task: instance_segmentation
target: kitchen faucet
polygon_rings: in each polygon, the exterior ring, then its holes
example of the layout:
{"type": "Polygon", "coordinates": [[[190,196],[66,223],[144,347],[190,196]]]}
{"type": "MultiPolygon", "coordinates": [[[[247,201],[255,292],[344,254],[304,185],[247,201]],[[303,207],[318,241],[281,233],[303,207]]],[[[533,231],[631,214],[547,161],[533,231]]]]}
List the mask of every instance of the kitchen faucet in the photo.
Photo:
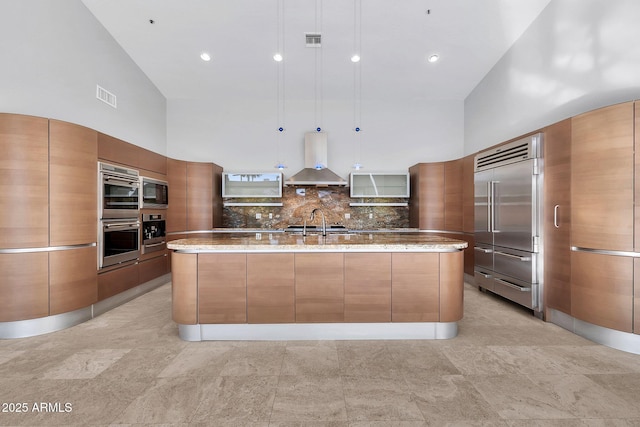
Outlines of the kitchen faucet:
{"type": "MultiPolygon", "coordinates": [[[[326,236],[326,220],[323,211],[318,208],[314,208],[311,212],[310,217],[310,221],[314,221],[316,211],[319,211],[322,216],[322,236],[326,236]]],[[[306,220],[304,221],[303,230],[303,236],[306,236],[306,220]]]]}

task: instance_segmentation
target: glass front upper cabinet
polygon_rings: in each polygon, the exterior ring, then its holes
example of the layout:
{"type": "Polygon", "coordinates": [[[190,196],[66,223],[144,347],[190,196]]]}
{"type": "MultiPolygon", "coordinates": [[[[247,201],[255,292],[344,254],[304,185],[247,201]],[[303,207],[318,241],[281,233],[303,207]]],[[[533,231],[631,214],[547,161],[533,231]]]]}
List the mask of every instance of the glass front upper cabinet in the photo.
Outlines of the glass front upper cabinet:
{"type": "Polygon", "coordinates": [[[352,173],[350,177],[350,197],[357,197],[406,198],[410,197],[409,190],[409,174],[385,173],[352,173]]]}
{"type": "Polygon", "coordinates": [[[251,198],[263,198],[267,197],[282,198],[282,173],[223,173],[222,188],[222,197],[251,198]]]}

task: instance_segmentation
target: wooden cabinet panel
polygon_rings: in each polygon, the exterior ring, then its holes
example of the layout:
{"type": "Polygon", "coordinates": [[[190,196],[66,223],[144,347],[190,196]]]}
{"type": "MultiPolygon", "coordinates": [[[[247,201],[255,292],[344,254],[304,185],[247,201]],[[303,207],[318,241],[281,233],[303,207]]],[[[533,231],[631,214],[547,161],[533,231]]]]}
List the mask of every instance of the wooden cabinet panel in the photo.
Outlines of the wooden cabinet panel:
{"type": "Polygon", "coordinates": [[[139,280],[140,284],[142,284],[162,276],[168,273],[169,271],[168,254],[163,255],[159,256],[142,261],[139,264],[139,280]]]}
{"type": "Polygon", "coordinates": [[[414,166],[409,169],[411,182],[410,215],[410,226],[426,230],[445,230],[445,203],[444,186],[445,182],[444,167],[444,163],[422,163],[414,166]]]}
{"type": "MultiPolygon", "coordinates": [[[[98,157],[103,160],[120,164],[143,170],[155,172],[163,175],[167,175],[167,158],[164,156],[114,137],[100,133],[98,133],[98,157]]],[[[143,173],[141,175],[149,176],[143,173]]]]}
{"type": "Polygon", "coordinates": [[[344,253],[344,322],[391,322],[391,253],[344,253]]]}
{"type": "Polygon", "coordinates": [[[0,254],[0,269],[2,276],[0,283],[0,322],[24,320],[49,316],[48,253],[44,252],[32,253],[0,254]]]}
{"type": "Polygon", "coordinates": [[[97,252],[96,247],[86,247],[76,249],[60,251],[54,251],[49,254],[50,272],[50,314],[53,315],[68,312],[89,306],[97,301],[98,295],[96,262],[97,252]]]}
{"type": "Polygon", "coordinates": [[[132,288],[136,286],[140,283],[139,278],[139,268],[138,264],[133,264],[128,266],[112,270],[98,274],[98,301],[100,301],[132,288]]]}
{"type": "Polygon", "coordinates": [[[634,170],[635,174],[634,191],[634,216],[635,214],[634,223],[634,245],[635,251],[640,252],[640,102],[636,101],[634,105],[635,117],[634,149],[634,170]]]}
{"type": "Polygon", "coordinates": [[[634,131],[634,110],[633,103],[624,103],[600,109],[577,116],[572,119],[571,173],[571,240],[573,246],[612,250],[633,251],[633,197],[634,155],[633,151],[634,131]]]}
{"type": "Polygon", "coordinates": [[[166,232],[182,232],[187,230],[187,162],[179,160],[167,159],[167,179],[169,187],[169,202],[167,210],[166,227],[166,232]]]}
{"type": "Polygon", "coordinates": [[[172,319],[179,324],[192,325],[198,323],[198,255],[174,252],[171,257],[172,261],[172,319]]]}
{"type": "Polygon", "coordinates": [[[475,154],[473,154],[462,158],[463,165],[462,178],[462,192],[463,226],[463,231],[466,233],[474,233],[475,229],[474,216],[475,204],[474,195],[474,162],[475,154]]]}
{"type": "Polygon", "coordinates": [[[54,120],[50,120],[50,245],[58,246],[97,242],[97,131],[73,124],[54,120]]]}
{"type": "Polygon", "coordinates": [[[463,191],[462,187],[463,171],[463,162],[461,159],[444,162],[444,230],[451,231],[463,231],[463,191]]]}
{"type": "Polygon", "coordinates": [[[199,323],[245,323],[247,319],[246,307],[247,303],[247,277],[246,254],[205,253],[198,255],[198,315],[199,323]]]}
{"type": "Polygon", "coordinates": [[[213,181],[212,196],[213,200],[212,205],[213,227],[223,227],[223,210],[222,187],[222,177],[223,169],[220,165],[212,164],[213,170],[213,181]]]}
{"type": "Polygon", "coordinates": [[[296,322],[302,323],[309,322],[344,322],[344,255],[340,253],[315,253],[295,253],[295,260],[296,322]]]}
{"type": "Polygon", "coordinates": [[[392,253],[392,322],[435,322],[439,321],[439,253],[392,253]]]}
{"type": "Polygon", "coordinates": [[[545,177],[543,201],[544,259],[544,288],[545,308],[553,308],[570,315],[571,309],[571,236],[570,232],[571,206],[571,120],[567,119],[544,129],[544,145],[545,177]]]}
{"type": "Polygon", "coordinates": [[[295,266],[293,253],[268,253],[266,254],[247,254],[247,317],[248,323],[295,323],[295,266]]]}
{"type": "Polygon", "coordinates": [[[633,311],[634,315],[633,324],[633,330],[635,334],[640,334],[640,259],[635,257],[634,262],[634,307],[633,311]]]}
{"type": "Polygon", "coordinates": [[[188,162],[186,167],[187,179],[186,181],[187,185],[186,199],[187,209],[187,230],[208,230],[213,228],[213,184],[214,180],[213,165],[210,163],[200,163],[188,162]]]}
{"type": "Polygon", "coordinates": [[[49,246],[49,214],[48,147],[48,119],[12,114],[0,114],[0,186],[0,248],[24,248],[49,246]]]}
{"type": "Polygon", "coordinates": [[[463,274],[463,260],[464,256],[463,252],[440,253],[439,266],[440,275],[439,280],[439,288],[440,304],[439,309],[440,315],[439,322],[455,322],[463,318],[463,285],[464,281],[463,274]]]}
{"type": "Polygon", "coordinates": [[[633,322],[633,258],[627,257],[606,255],[583,252],[571,252],[571,316],[593,324],[625,332],[632,332],[633,322]]]}

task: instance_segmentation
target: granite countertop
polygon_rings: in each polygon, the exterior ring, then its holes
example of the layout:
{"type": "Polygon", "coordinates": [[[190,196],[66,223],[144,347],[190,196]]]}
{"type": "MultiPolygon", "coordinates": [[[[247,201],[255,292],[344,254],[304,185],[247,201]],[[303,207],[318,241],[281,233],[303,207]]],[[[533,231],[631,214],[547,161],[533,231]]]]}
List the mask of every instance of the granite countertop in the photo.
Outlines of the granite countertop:
{"type": "Polygon", "coordinates": [[[329,233],[325,236],[318,234],[310,234],[305,237],[300,234],[264,231],[258,232],[235,232],[216,233],[203,237],[181,239],[168,242],[167,248],[182,252],[344,252],[348,251],[365,252],[393,252],[397,251],[414,252],[444,252],[461,250],[467,247],[467,242],[418,232],[385,232],[329,233]]]}

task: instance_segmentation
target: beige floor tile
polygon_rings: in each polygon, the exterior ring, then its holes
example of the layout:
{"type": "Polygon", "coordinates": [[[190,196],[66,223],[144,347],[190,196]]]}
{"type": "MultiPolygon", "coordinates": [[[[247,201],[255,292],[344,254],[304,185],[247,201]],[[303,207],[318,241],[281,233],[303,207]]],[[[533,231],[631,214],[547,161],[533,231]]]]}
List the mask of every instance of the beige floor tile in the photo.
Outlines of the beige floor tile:
{"type": "Polygon", "coordinates": [[[207,422],[211,425],[218,425],[220,421],[235,422],[238,426],[248,422],[268,422],[271,414],[278,381],[278,376],[229,376],[216,378],[207,382],[206,393],[194,413],[191,422],[207,422]]]}
{"type": "Polygon", "coordinates": [[[340,377],[310,376],[286,376],[282,375],[279,379],[271,417],[271,421],[278,422],[335,421],[347,421],[347,416],[342,381],[340,377]]]}
{"type": "Polygon", "coordinates": [[[340,341],[337,343],[338,357],[341,375],[375,378],[395,378],[399,380],[403,378],[401,370],[388,348],[386,343],[382,341],[340,341]]]}
{"type": "Polygon", "coordinates": [[[399,421],[424,420],[423,416],[415,402],[405,383],[396,379],[344,376],[343,385],[348,419],[358,421],[399,421]]]}
{"type": "Polygon", "coordinates": [[[568,408],[563,406],[562,402],[543,388],[533,383],[526,375],[479,375],[466,377],[480,393],[502,419],[567,419],[576,418],[568,408]]]}
{"type": "Polygon", "coordinates": [[[95,377],[110,367],[131,350],[127,349],[102,349],[100,350],[84,350],[70,356],[58,365],[43,373],[43,378],[48,379],[86,379],[95,377]]]}
{"type": "Polygon", "coordinates": [[[340,374],[340,369],[337,349],[333,346],[297,345],[288,345],[286,348],[281,374],[289,376],[328,376],[335,377],[340,374]]]}
{"type": "Polygon", "coordinates": [[[468,380],[462,375],[434,375],[430,377],[407,377],[408,388],[414,398],[416,404],[427,421],[444,423],[448,421],[455,421],[461,423],[475,421],[497,421],[501,418],[468,380]]]}

